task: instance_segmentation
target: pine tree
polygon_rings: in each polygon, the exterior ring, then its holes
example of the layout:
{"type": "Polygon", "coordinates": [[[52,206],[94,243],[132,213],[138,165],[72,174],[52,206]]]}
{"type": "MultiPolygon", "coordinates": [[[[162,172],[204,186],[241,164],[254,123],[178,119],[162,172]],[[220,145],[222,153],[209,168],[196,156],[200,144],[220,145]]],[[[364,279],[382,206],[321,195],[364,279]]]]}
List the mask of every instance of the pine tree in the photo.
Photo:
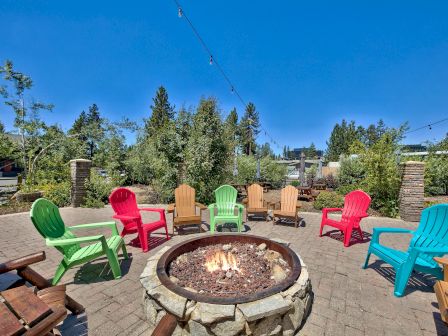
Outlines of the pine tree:
{"type": "Polygon", "coordinates": [[[194,116],[188,145],[186,149],[187,183],[196,189],[198,198],[204,201],[211,201],[214,190],[223,183],[226,175],[226,162],[228,159],[227,147],[225,143],[223,127],[216,100],[212,97],[207,99],[201,99],[200,103],[194,116]]]}
{"type": "Polygon", "coordinates": [[[250,102],[246,107],[245,113],[240,123],[241,127],[241,144],[243,151],[246,155],[251,155],[255,153],[256,149],[256,138],[260,131],[259,115],[254,104],[250,102]]]}
{"type": "Polygon", "coordinates": [[[239,140],[239,132],[238,117],[236,109],[235,108],[231,110],[224,123],[224,137],[226,140],[228,147],[229,152],[234,153],[237,146],[238,146],[239,140]]]}
{"type": "Polygon", "coordinates": [[[349,151],[350,147],[355,141],[361,139],[358,131],[356,128],[354,120],[349,123],[348,124],[346,120],[342,120],[341,125],[337,123],[334,127],[327,144],[326,159],[329,161],[339,161],[340,155],[343,154],[350,154],[349,151]]]}
{"type": "Polygon", "coordinates": [[[169,102],[168,94],[166,90],[163,86],[160,86],[156,93],[156,95],[153,99],[153,105],[151,105],[152,114],[149,119],[145,120],[145,132],[148,137],[154,134],[166,125],[168,122],[173,120],[175,114],[174,107],[169,102]]]}

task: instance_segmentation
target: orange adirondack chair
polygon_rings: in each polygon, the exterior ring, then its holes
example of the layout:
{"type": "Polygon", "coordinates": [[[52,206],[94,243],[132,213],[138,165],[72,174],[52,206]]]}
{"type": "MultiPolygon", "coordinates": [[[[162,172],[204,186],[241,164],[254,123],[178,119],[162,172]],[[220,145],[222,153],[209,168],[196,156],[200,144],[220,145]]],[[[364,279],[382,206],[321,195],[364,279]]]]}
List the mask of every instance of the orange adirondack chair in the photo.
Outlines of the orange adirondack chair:
{"type": "Polygon", "coordinates": [[[266,221],[268,221],[268,210],[266,202],[263,199],[263,188],[258,184],[251,184],[247,189],[248,197],[243,200],[243,203],[246,207],[246,222],[249,215],[260,215],[260,214],[265,216],[266,221]]]}
{"type": "Polygon", "coordinates": [[[299,207],[300,209],[300,204],[297,199],[298,199],[298,189],[290,185],[289,185],[282,189],[281,194],[281,202],[272,203],[270,204],[274,204],[273,219],[274,217],[274,225],[276,222],[276,220],[290,220],[294,221],[296,229],[298,226],[299,221],[298,212],[299,207]],[[280,204],[280,209],[276,211],[276,204],[280,204]]]}
{"type": "Polygon", "coordinates": [[[203,232],[202,225],[202,211],[208,208],[204,205],[195,201],[195,189],[185,183],[175,189],[175,203],[168,205],[167,213],[173,213],[173,235],[175,227],[187,225],[198,225],[200,232],[203,232]],[[198,216],[196,208],[198,207],[200,211],[198,216]]]}

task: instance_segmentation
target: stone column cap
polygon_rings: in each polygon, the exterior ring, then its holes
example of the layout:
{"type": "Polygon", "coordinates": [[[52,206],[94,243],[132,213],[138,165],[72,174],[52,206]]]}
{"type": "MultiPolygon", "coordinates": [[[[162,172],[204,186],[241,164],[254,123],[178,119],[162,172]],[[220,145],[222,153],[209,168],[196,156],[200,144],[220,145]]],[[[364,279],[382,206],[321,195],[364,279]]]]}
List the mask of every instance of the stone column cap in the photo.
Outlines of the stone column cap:
{"type": "Polygon", "coordinates": [[[91,160],[85,159],[74,159],[69,161],[71,162],[69,163],[74,162],[92,162],[91,160]]]}
{"type": "Polygon", "coordinates": [[[402,164],[406,164],[419,165],[425,165],[425,162],[419,161],[408,161],[400,163],[402,164]]]}

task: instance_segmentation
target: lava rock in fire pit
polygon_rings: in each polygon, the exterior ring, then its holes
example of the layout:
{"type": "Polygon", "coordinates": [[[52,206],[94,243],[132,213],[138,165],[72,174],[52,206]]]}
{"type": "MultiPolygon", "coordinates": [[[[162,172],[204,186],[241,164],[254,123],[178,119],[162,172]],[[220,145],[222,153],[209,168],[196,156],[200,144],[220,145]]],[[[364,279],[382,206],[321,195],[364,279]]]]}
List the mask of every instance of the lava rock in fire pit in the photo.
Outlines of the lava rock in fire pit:
{"type": "Polygon", "coordinates": [[[182,254],[170,263],[168,270],[169,276],[179,280],[175,281],[178,286],[195,289],[198,293],[218,297],[232,297],[249,294],[270,288],[286,278],[291,269],[289,265],[280,263],[280,253],[267,249],[266,244],[255,245],[246,243],[236,242],[230,244],[217,244],[200,247],[193,251],[182,254]],[[265,249],[260,251],[260,247],[265,249]]]}
{"type": "Polygon", "coordinates": [[[260,251],[262,251],[266,250],[267,246],[265,243],[261,243],[263,244],[258,245],[257,249],[260,251]]]}
{"type": "Polygon", "coordinates": [[[227,251],[231,249],[232,247],[232,245],[230,244],[225,244],[222,246],[222,250],[225,251],[227,251]]]}

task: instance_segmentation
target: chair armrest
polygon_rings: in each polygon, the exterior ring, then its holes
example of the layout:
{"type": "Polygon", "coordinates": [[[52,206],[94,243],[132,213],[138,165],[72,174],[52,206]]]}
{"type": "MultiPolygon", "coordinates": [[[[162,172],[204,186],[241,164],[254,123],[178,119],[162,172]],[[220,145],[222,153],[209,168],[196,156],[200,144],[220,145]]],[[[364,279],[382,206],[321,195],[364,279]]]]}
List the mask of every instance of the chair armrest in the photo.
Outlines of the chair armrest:
{"type": "Polygon", "coordinates": [[[114,219],[123,220],[137,220],[141,217],[137,216],[120,215],[114,215],[113,217],[114,219]]]}
{"type": "Polygon", "coordinates": [[[175,203],[170,203],[172,204],[168,204],[167,211],[169,213],[173,213],[175,210],[175,203]]]}
{"type": "Polygon", "coordinates": [[[448,266],[448,258],[436,257],[432,258],[438,263],[444,266],[448,266]]]}
{"type": "Polygon", "coordinates": [[[248,204],[248,198],[244,198],[242,201],[243,204],[246,205],[248,204]]]}
{"type": "Polygon", "coordinates": [[[1,274],[14,270],[16,270],[24,268],[32,264],[37,263],[46,259],[46,256],[44,251],[43,251],[35,253],[12,260],[8,261],[4,263],[0,263],[0,274],[1,274]]]}
{"type": "Polygon", "coordinates": [[[334,212],[338,212],[343,210],[343,208],[323,208],[322,211],[324,213],[334,212]]]}
{"type": "Polygon", "coordinates": [[[385,233],[394,233],[392,234],[401,233],[405,233],[412,234],[415,232],[413,231],[408,229],[400,228],[373,228],[372,242],[375,243],[379,243],[379,238],[380,234],[385,233]]]}
{"type": "Polygon", "coordinates": [[[407,233],[411,234],[415,232],[414,231],[409,229],[401,228],[383,228],[375,227],[377,228],[373,228],[373,233],[379,233],[377,234],[386,233],[407,233]]]}
{"type": "Polygon", "coordinates": [[[161,208],[139,208],[140,211],[156,212],[162,213],[163,212],[164,214],[165,210],[166,209],[161,208]]]}
{"type": "Polygon", "coordinates": [[[216,203],[211,203],[213,204],[208,205],[208,207],[211,211],[211,209],[215,209],[216,207],[216,203]]]}
{"type": "Polygon", "coordinates": [[[195,204],[198,208],[199,207],[200,210],[203,210],[207,209],[207,205],[206,207],[204,204],[197,202],[195,202],[195,204]]]}
{"type": "Polygon", "coordinates": [[[67,227],[69,230],[76,229],[95,228],[104,227],[110,227],[113,235],[118,235],[118,230],[115,222],[110,222],[93,223],[87,224],[76,225],[68,227],[67,227]]]}
{"type": "Polygon", "coordinates": [[[61,246],[70,245],[88,242],[95,241],[100,241],[106,243],[106,241],[104,235],[97,235],[95,236],[91,236],[74,238],[66,239],[60,239],[52,240],[47,238],[46,241],[47,246],[61,246]]]}
{"type": "Polygon", "coordinates": [[[301,206],[301,204],[298,200],[296,203],[296,210],[300,208],[301,206]]]}

